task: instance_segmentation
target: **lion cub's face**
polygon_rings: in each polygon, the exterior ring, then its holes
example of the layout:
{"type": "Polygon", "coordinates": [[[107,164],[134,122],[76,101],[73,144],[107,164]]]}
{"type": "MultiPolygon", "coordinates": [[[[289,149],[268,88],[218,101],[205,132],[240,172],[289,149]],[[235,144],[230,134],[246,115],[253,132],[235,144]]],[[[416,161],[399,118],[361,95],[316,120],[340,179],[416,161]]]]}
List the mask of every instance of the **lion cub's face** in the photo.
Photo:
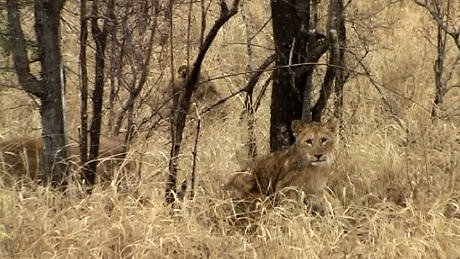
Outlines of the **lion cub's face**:
{"type": "Polygon", "coordinates": [[[303,161],[307,163],[306,166],[322,167],[323,166],[330,166],[334,160],[334,153],[337,131],[337,121],[334,119],[324,123],[313,123],[307,124],[299,120],[293,121],[291,126],[296,140],[294,145],[299,155],[303,156],[303,161]]]}

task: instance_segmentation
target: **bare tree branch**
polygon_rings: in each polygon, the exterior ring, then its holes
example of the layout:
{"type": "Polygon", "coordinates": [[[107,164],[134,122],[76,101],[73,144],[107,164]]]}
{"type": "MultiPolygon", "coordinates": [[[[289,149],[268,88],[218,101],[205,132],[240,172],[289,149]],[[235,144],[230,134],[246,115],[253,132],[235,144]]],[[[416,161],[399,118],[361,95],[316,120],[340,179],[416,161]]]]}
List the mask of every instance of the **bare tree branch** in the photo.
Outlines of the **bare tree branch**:
{"type": "MultiPolygon", "coordinates": [[[[154,11],[152,15],[154,16],[154,20],[150,27],[150,34],[148,40],[146,44],[147,48],[144,53],[145,60],[140,61],[142,64],[140,68],[141,70],[141,74],[139,80],[133,80],[136,84],[133,88],[128,90],[130,94],[128,98],[124,103],[117,119],[115,126],[114,133],[117,135],[121,127],[122,122],[125,116],[127,111],[132,108],[138,96],[146,83],[149,71],[152,54],[154,43],[154,38],[157,26],[156,18],[159,10],[155,7],[154,11]]],[[[134,66],[130,66],[133,68],[134,70],[134,66]]],[[[138,71],[133,71],[136,73],[138,71]]]]}
{"type": "MultiPolygon", "coordinates": [[[[453,23],[451,27],[448,26],[449,18],[447,17],[449,16],[442,13],[441,12],[440,4],[439,0],[431,0],[432,5],[431,6],[427,0],[413,0],[416,4],[425,8],[435,20],[436,22],[445,32],[451,36],[455,43],[458,49],[460,50],[460,28],[455,28],[453,23]]],[[[447,13],[450,10],[446,10],[447,13]]]]}
{"type": "Polygon", "coordinates": [[[211,105],[210,106],[205,108],[200,111],[200,115],[202,115],[210,111],[217,106],[225,102],[231,98],[243,92],[252,91],[251,89],[253,89],[258,81],[260,77],[263,72],[269,71],[268,66],[274,62],[276,57],[275,54],[271,54],[273,55],[268,56],[256,70],[254,70],[252,75],[245,86],[241,88],[235,92],[211,105]]]}
{"type": "Polygon", "coordinates": [[[13,48],[12,53],[14,65],[18,78],[20,84],[23,89],[28,92],[40,98],[44,95],[44,91],[41,87],[41,84],[39,80],[31,74],[30,70],[29,61],[26,50],[26,44],[23,32],[20,23],[20,14],[18,5],[18,1],[12,0],[7,0],[6,6],[8,11],[8,15],[9,31],[11,38],[13,44],[11,44],[12,48],[13,48]]]}
{"type": "Polygon", "coordinates": [[[182,88],[183,90],[177,98],[174,98],[174,108],[171,119],[171,128],[172,144],[169,165],[169,172],[166,183],[165,199],[166,203],[171,204],[174,202],[174,193],[176,193],[177,171],[178,157],[180,151],[184,128],[187,114],[186,113],[189,109],[191,97],[195,86],[197,85],[202,62],[217,34],[220,29],[231,17],[237,13],[240,0],[234,0],[230,9],[229,10],[225,0],[219,0],[220,10],[220,15],[206,36],[194,61],[192,67],[189,71],[183,83],[182,88]]]}
{"type": "MultiPolygon", "coordinates": [[[[329,98],[332,92],[333,88],[334,79],[336,78],[336,72],[337,68],[333,66],[328,66],[323,82],[321,89],[319,98],[315,105],[312,108],[312,120],[320,122],[323,112],[326,107],[329,98]]],[[[338,65],[339,59],[339,48],[337,31],[331,29],[329,39],[331,43],[331,52],[329,60],[330,64],[338,65]]]]}

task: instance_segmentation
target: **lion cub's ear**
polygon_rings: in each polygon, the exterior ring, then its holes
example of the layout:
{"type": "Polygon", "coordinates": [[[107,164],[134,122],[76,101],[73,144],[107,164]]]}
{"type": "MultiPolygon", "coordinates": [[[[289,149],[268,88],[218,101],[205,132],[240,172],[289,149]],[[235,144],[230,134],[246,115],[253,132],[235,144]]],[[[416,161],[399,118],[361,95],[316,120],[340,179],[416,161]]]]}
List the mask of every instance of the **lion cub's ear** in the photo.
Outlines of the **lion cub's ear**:
{"type": "Polygon", "coordinates": [[[331,118],[331,119],[327,121],[327,122],[323,124],[331,133],[336,134],[338,133],[338,128],[339,124],[337,119],[335,118],[331,118]]]}
{"type": "Polygon", "coordinates": [[[295,137],[298,137],[300,133],[304,130],[307,125],[307,124],[300,120],[295,120],[291,122],[291,128],[295,137]]]}

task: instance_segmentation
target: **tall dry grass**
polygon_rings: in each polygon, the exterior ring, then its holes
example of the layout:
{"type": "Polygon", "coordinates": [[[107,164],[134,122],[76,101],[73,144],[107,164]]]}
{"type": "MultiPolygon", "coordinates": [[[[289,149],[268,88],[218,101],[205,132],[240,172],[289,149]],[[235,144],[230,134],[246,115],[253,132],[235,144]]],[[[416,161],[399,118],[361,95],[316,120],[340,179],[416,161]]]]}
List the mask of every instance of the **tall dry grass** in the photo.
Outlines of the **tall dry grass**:
{"type": "MultiPolygon", "coordinates": [[[[245,150],[246,123],[240,118],[244,100],[238,96],[225,105],[230,114],[226,120],[205,120],[199,140],[196,197],[192,200],[187,199],[173,212],[163,204],[163,190],[168,166],[169,144],[167,129],[159,129],[146,141],[141,136],[135,140],[127,159],[137,160],[141,166],[141,178],[126,179],[123,188],[97,186],[91,196],[83,195],[78,186],[71,186],[68,194],[64,195],[39,186],[13,188],[0,186],[0,258],[96,257],[115,258],[123,257],[146,258],[172,257],[213,258],[344,258],[348,257],[397,258],[420,257],[455,258],[460,256],[459,119],[454,116],[432,123],[429,117],[433,95],[432,66],[436,50],[423,39],[426,28],[435,29],[427,15],[408,1],[381,10],[373,18],[372,23],[383,25],[372,30],[372,52],[366,60],[376,78],[384,84],[383,92],[396,112],[397,119],[390,114],[380,95],[367,79],[360,77],[350,80],[346,86],[343,135],[339,148],[335,175],[329,186],[343,203],[344,212],[334,215],[314,216],[299,203],[267,209],[246,229],[231,224],[232,202],[222,193],[221,184],[228,173],[238,170],[245,150]]],[[[211,77],[245,71],[245,39],[241,16],[237,16],[226,25],[211,49],[205,63],[211,77]]],[[[0,137],[38,134],[39,123],[37,109],[23,93],[15,90],[0,89],[0,137]]],[[[78,123],[78,77],[70,75],[66,102],[69,134],[75,136],[78,123]]],[[[257,115],[257,137],[260,153],[268,152],[269,102],[268,92],[257,115]]],[[[65,45],[63,52],[65,64],[78,72],[77,48],[77,30],[63,25],[65,45]]],[[[190,121],[180,161],[180,179],[184,179],[191,166],[194,124],[190,121]]],[[[269,16],[268,5],[258,0],[244,3],[255,27],[261,26],[269,16]]],[[[244,75],[215,80],[222,94],[227,94],[244,85],[244,75]]],[[[186,25],[175,23],[176,64],[186,58],[183,37],[186,25]]],[[[382,4],[353,0],[349,13],[357,16],[380,9],[382,4]]],[[[269,26],[254,41],[258,45],[273,49],[269,26]]],[[[452,91],[446,99],[445,105],[458,113],[459,91],[452,91]]],[[[255,62],[261,61],[267,54],[266,48],[255,48],[255,62]]],[[[66,20],[75,26],[78,17],[65,11],[66,20]]],[[[176,22],[182,20],[186,11],[179,9],[175,15],[176,22]]],[[[159,72],[152,68],[152,74],[159,72]]]]}

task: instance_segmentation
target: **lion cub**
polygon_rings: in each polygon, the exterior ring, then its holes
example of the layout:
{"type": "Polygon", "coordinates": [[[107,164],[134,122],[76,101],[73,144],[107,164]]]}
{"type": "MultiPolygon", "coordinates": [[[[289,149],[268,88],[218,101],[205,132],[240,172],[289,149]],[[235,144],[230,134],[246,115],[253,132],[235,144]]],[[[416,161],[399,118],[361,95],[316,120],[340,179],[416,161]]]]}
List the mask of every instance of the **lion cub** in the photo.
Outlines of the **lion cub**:
{"type": "MultiPolygon", "coordinates": [[[[202,69],[199,76],[198,82],[193,91],[191,101],[196,103],[200,106],[208,106],[217,102],[220,98],[216,85],[212,81],[208,81],[209,77],[205,69],[202,69]]],[[[168,88],[167,93],[171,99],[175,96],[179,95],[182,90],[183,85],[182,85],[189,71],[188,65],[181,65],[178,69],[176,77],[168,88]]]]}
{"type": "MultiPolygon", "coordinates": [[[[266,156],[254,161],[247,172],[239,172],[231,176],[227,181],[225,185],[226,189],[233,189],[237,191],[245,198],[253,197],[253,198],[270,196],[284,189],[292,189],[292,187],[296,187],[302,190],[307,197],[313,197],[321,195],[326,186],[328,179],[332,173],[332,166],[334,159],[334,152],[336,147],[338,126],[336,120],[333,119],[325,123],[314,123],[307,124],[299,120],[293,121],[291,126],[296,139],[295,143],[285,150],[276,151],[271,153],[266,156]]],[[[310,204],[313,208],[318,204],[310,204]]],[[[293,194],[289,190],[286,194],[293,194]]]]}

